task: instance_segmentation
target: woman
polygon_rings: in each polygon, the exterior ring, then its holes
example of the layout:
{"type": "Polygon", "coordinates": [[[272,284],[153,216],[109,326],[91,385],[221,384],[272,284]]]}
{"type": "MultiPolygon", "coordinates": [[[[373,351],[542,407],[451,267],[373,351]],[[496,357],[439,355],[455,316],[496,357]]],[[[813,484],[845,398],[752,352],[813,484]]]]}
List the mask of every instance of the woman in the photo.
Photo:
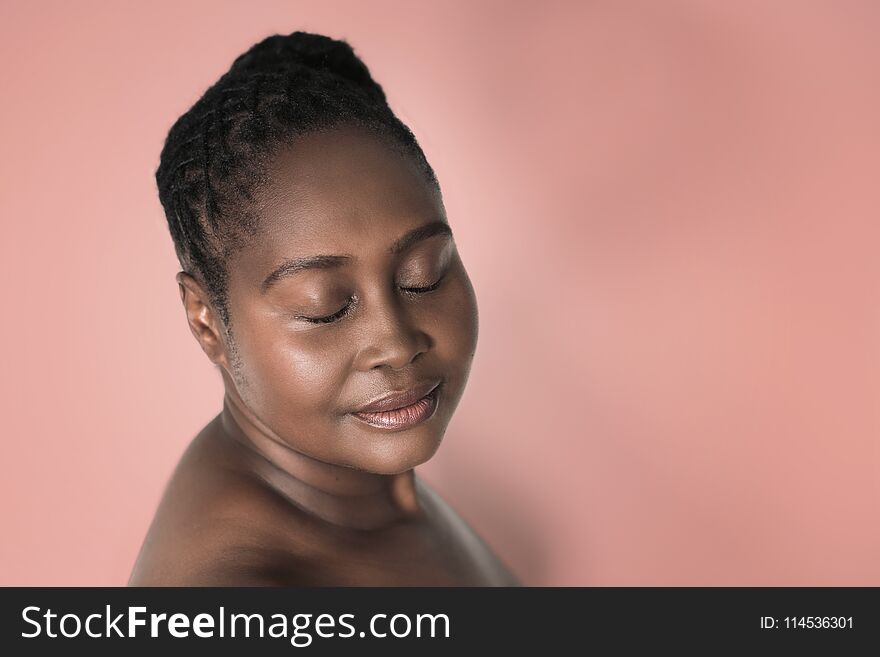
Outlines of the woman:
{"type": "Polygon", "coordinates": [[[410,130],[391,113],[382,90],[347,43],[313,33],[268,37],[235,60],[230,70],[172,127],[161,155],[156,181],[182,271],[176,276],[190,329],[209,359],[220,368],[225,387],[223,409],[190,444],[170,481],[131,575],[130,585],[517,585],[516,579],[486,545],[413,470],[435,453],[464,390],[477,342],[478,320],[475,296],[447,222],[437,179],[410,130]]]}

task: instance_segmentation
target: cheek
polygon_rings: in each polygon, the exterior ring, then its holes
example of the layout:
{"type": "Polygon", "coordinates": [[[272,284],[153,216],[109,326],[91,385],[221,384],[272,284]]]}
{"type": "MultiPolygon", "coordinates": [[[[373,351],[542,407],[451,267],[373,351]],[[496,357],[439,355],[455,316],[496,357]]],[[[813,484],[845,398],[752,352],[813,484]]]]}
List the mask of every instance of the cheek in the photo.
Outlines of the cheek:
{"type": "Polygon", "coordinates": [[[469,368],[476,349],[479,328],[477,303],[474,291],[466,272],[462,269],[451,290],[447,301],[440,309],[436,322],[437,345],[445,358],[462,368],[469,368]]]}
{"type": "Polygon", "coordinates": [[[305,421],[310,415],[323,414],[334,408],[347,371],[347,355],[342,346],[325,332],[319,330],[297,331],[280,322],[272,322],[248,333],[246,345],[242,345],[242,358],[248,390],[248,401],[252,408],[265,414],[268,421],[273,416],[290,420],[305,421]]]}

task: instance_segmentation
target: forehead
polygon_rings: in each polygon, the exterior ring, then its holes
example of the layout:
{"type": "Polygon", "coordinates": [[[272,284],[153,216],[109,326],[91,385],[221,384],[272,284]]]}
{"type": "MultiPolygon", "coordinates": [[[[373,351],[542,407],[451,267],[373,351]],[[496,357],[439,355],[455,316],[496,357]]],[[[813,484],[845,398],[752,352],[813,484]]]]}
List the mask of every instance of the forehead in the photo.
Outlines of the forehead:
{"type": "Polygon", "coordinates": [[[268,182],[257,196],[258,232],[238,256],[234,271],[253,280],[269,271],[273,264],[290,257],[339,254],[365,252],[384,244],[386,249],[401,234],[432,221],[446,220],[438,191],[430,184],[415,158],[381,137],[361,129],[345,127],[305,136],[277,155],[268,171],[268,182]]]}

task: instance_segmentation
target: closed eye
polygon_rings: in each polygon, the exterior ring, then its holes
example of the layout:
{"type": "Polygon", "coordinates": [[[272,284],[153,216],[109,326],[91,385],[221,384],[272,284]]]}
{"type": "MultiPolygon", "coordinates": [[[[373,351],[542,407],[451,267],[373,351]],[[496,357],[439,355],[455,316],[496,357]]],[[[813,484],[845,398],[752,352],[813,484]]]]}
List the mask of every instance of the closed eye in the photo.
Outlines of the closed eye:
{"type": "Polygon", "coordinates": [[[296,318],[312,323],[321,324],[334,322],[346,315],[350,310],[356,297],[350,297],[348,302],[342,309],[331,315],[320,317],[315,317],[299,316],[296,318]]]}
{"type": "Polygon", "coordinates": [[[424,287],[420,287],[400,288],[404,292],[415,294],[421,294],[429,292],[435,290],[439,287],[445,276],[445,273],[443,277],[442,275],[436,282],[429,286],[424,287]]]}

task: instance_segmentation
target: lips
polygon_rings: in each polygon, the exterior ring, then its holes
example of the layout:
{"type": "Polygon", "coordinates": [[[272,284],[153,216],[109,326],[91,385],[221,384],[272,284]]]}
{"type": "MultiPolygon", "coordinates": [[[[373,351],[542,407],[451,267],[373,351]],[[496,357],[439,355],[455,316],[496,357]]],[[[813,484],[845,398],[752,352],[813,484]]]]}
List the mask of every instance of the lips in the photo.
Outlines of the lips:
{"type": "Polygon", "coordinates": [[[434,380],[421,383],[404,391],[387,393],[359,408],[354,412],[359,413],[377,413],[399,409],[410,406],[426,396],[440,385],[440,380],[434,380]]]}
{"type": "Polygon", "coordinates": [[[433,417],[438,405],[438,398],[440,386],[439,382],[433,382],[417,386],[402,393],[391,393],[364,406],[361,410],[353,412],[352,416],[372,427],[388,431],[401,431],[415,426],[433,417]],[[378,408],[387,410],[372,410],[378,408]]]}

